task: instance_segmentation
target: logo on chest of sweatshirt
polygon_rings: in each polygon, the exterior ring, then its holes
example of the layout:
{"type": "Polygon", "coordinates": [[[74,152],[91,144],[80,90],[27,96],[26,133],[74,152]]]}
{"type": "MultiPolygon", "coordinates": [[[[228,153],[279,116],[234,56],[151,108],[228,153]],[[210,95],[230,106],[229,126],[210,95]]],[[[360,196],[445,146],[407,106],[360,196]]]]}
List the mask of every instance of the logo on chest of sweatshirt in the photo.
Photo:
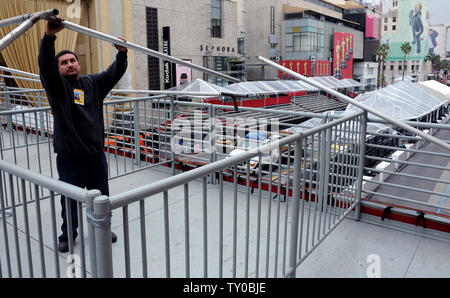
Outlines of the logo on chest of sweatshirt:
{"type": "Polygon", "coordinates": [[[79,89],[74,89],[74,102],[77,104],[84,105],[84,91],[79,89]]]}

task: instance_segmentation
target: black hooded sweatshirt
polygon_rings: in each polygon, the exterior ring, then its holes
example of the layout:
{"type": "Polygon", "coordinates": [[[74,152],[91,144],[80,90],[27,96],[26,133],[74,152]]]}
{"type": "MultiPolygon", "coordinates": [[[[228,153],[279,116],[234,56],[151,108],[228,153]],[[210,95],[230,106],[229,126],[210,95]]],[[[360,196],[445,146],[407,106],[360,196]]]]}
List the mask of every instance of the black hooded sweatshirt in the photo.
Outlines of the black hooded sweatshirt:
{"type": "Polygon", "coordinates": [[[68,157],[81,157],[99,154],[104,149],[104,131],[103,100],[124,74],[127,68],[127,52],[119,51],[116,56],[116,60],[109,66],[107,70],[97,74],[81,75],[78,80],[60,75],[55,57],[55,38],[44,34],[40,44],[40,49],[38,59],[41,81],[46,91],[53,115],[54,121],[54,139],[53,144],[55,153],[68,157]]]}

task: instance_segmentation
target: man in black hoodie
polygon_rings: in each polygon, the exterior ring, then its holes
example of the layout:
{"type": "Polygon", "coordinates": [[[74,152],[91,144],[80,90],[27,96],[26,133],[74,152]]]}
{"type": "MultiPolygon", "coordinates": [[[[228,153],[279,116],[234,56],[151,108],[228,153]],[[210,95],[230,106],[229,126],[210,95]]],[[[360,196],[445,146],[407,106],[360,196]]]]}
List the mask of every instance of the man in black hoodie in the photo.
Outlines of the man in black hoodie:
{"type": "MultiPolygon", "coordinates": [[[[54,21],[47,23],[46,31],[41,41],[38,59],[41,81],[46,91],[54,119],[54,138],[53,142],[54,150],[57,155],[57,168],[60,180],[83,188],[100,190],[103,195],[109,195],[107,164],[103,149],[104,143],[104,133],[103,100],[125,73],[127,66],[127,48],[115,45],[118,52],[115,61],[109,66],[107,70],[97,74],[81,75],[78,57],[75,53],[67,50],[62,51],[55,56],[55,46],[56,34],[64,28],[63,19],[56,17],[54,21]]],[[[63,223],[61,227],[62,233],[59,237],[59,251],[68,252],[68,237],[65,198],[61,197],[61,202],[63,223]]],[[[71,208],[73,240],[77,237],[78,219],[76,201],[69,199],[71,208]]],[[[112,237],[113,243],[118,239],[113,232],[112,237]]]]}

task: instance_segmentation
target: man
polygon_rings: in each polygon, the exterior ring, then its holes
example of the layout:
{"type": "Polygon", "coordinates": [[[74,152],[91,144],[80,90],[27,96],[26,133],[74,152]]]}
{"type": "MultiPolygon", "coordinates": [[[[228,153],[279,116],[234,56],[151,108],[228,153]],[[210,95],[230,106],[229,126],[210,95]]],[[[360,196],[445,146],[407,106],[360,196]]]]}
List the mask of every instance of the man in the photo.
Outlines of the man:
{"type": "MultiPolygon", "coordinates": [[[[63,19],[55,16],[54,21],[47,23],[46,31],[41,41],[38,59],[41,81],[46,91],[54,119],[54,150],[57,155],[56,163],[60,180],[83,188],[100,190],[103,195],[109,195],[107,164],[103,149],[104,141],[103,101],[105,97],[125,73],[127,66],[127,48],[115,45],[118,52],[115,60],[106,71],[96,74],[91,74],[84,76],[80,74],[80,65],[77,54],[67,50],[62,51],[55,56],[55,46],[56,34],[64,28],[63,19]]],[[[62,196],[61,201],[63,223],[61,227],[62,233],[59,237],[59,252],[68,252],[68,231],[66,216],[66,200],[62,196]]],[[[76,201],[70,199],[73,239],[77,238],[78,219],[76,201]]],[[[117,237],[113,232],[111,242],[117,241],[117,237]]]]}

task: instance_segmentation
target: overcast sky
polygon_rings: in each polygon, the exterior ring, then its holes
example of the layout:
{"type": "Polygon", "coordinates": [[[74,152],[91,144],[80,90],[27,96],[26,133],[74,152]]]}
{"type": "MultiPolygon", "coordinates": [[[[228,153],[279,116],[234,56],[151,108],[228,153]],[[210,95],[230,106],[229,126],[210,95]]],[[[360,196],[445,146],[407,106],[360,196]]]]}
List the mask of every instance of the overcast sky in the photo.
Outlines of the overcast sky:
{"type": "MultiPolygon", "coordinates": [[[[427,0],[427,5],[430,15],[430,21],[431,25],[440,24],[450,24],[450,14],[449,16],[450,8],[450,0],[427,0]]],[[[393,0],[382,0],[384,7],[390,7],[393,0]]],[[[366,0],[368,1],[372,1],[372,3],[379,3],[380,0],[366,0]]],[[[416,0],[419,1],[421,0],[416,0]]]]}
{"type": "Polygon", "coordinates": [[[450,0],[428,0],[428,8],[430,15],[430,21],[431,25],[438,24],[450,24],[450,0]]]}

